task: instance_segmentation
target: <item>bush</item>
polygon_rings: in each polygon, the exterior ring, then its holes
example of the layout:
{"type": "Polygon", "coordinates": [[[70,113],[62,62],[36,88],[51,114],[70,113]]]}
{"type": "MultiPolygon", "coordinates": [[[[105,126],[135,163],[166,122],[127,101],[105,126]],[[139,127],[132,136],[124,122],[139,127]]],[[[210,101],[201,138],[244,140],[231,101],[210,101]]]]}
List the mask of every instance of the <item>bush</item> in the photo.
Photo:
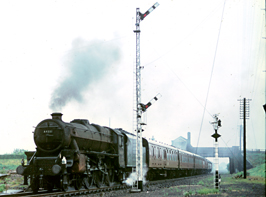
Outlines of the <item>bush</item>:
{"type": "Polygon", "coordinates": [[[25,151],[26,151],[28,150],[20,149],[14,149],[13,153],[11,154],[18,155],[24,155],[25,151]]]}

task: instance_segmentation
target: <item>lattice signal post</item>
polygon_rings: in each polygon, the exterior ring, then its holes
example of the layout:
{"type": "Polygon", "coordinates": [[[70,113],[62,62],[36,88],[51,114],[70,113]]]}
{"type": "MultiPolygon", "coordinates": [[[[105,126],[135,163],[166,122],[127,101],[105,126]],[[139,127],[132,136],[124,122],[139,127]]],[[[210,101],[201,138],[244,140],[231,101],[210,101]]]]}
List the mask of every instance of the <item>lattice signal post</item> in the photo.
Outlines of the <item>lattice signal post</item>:
{"type": "Polygon", "coordinates": [[[246,179],[246,119],[250,118],[249,117],[250,108],[249,105],[249,101],[251,101],[251,99],[248,99],[244,98],[240,100],[237,101],[240,101],[240,119],[243,119],[243,154],[244,152],[243,161],[244,175],[244,179],[246,179]]]}
{"type": "Polygon", "coordinates": [[[155,3],[154,5],[143,14],[139,11],[139,8],[136,9],[136,30],[134,30],[134,33],[136,33],[136,167],[137,181],[136,186],[134,183],[132,190],[133,190],[134,186],[136,191],[140,190],[143,191],[143,175],[142,168],[143,170],[142,151],[142,124],[141,120],[142,114],[142,109],[140,105],[141,101],[141,69],[144,68],[140,66],[140,22],[146,18],[146,16],[150,14],[155,8],[159,6],[159,3],[155,3]]]}

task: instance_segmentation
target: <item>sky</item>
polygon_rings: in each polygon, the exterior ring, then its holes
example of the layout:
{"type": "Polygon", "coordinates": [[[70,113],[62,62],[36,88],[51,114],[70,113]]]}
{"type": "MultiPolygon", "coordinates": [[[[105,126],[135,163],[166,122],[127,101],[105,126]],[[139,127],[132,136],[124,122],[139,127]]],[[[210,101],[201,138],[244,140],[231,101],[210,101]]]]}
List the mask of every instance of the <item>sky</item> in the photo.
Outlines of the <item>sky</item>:
{"type": "MultiPolygon", "coordinates": [[[[134,75],[136,63],[136,36],[134,32],[136,19],[136,7],[143,13],[151,7],[156,1],[127,0],[71,1],[67,0],[23,1],[8,0],[0,2],[0,23],[1,27],[0,42],[0,81],[1,99],[0,105],[1,117],[0,154],[11,153],[15,149],[35,150],[33,135],[34,128],[40,121],[50,118],[53,112],[63,112],[63,121],[68,122],[74,119],[87,119],[92,123],[133,132],[135,118],[133,114],[135,108],[134,101],[134,75]]],[[[191,142],[193,147],[214,147],[212,120],[212,115],[218,114],[223,126],[217,131],[222,135],[219,139],[219,146],[226,147],[239,146],[240,125],[244,122],[240,118],[240,99],[250,99],[250,113],[247,122],[247,149],[265,149],[265,113],[262,107],[265,102],[265,9],[265,1],[259,0],[201,0],[166,0],[157,2],[161,4],[140,23],[140,60],[142,68],[141,73],[141,102],[146,103],[159,93],[163,96],[142,115],[147,124],[144,128],[143,136],[167,143],[181,136],[187,138],[187,132],[191,132],[191,142]]]]}

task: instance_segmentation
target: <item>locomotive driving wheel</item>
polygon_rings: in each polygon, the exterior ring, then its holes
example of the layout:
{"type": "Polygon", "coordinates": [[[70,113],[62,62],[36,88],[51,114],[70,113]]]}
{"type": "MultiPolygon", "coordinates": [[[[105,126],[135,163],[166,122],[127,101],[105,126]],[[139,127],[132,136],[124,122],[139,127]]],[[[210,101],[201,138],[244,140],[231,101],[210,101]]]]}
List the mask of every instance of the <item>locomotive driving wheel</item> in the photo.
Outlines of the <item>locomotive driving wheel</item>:
{"type": "Polygon", "coordinates": [[[74,182],[74,186],[76,190],[77,190],[81,189],[83,180],[81,175],[77,174],[74,176],[75,181],[74,182]]]}
{"type": "Polygon", "coordinates": [[[68,189],[69,182],[69,178],[68,175],[64,174],[66,175],[63,175],[62,183],[62,187],[61,185],[63,191],[65,191],[65,193],[68,189]]]}
{"type": "Polygon", "coordinates": [[[100,188],[103,186],[104,182],[104,176],[105,174],[103,172],[99,171],[94,171],[93,174],[93,178],[97,187],[100,188]]]}
{"type": "Polygon", "coordinates": [[[89,189],[93,184],[93,179],[92,175],[88,174],[89,175],[85,175],[84,179],[83,177],[83,182],[86,189],[89,189]]]}
{"type": "Polygon", "coordinates": [[[54,183],[52,177],[46,177],[46,188],[48,192],[52,192],[54,187],[54,183]]]}
{"type": "Polygon", "coordinates": [[[109,179],[110,183],[110,187],[111,186],[115,179],[115,174],[113,169],[109,169],[108,172],[109,179]]]}
{"type": "Polygon", "coordinates": [[[33,192],[34,193],[36,194],[38,192],[39,188],[39,178],[37,177],[31,177],[30,181],[31,183],[31,185],[30,185],[33,192]]]}
{"type": "Polygon", "coordinates": [[[111,186],[114,181],[114,170],[113,169],[109,169],[108,172],[109,173],[105,175],[105,183],[107,186],[111,186]]]}

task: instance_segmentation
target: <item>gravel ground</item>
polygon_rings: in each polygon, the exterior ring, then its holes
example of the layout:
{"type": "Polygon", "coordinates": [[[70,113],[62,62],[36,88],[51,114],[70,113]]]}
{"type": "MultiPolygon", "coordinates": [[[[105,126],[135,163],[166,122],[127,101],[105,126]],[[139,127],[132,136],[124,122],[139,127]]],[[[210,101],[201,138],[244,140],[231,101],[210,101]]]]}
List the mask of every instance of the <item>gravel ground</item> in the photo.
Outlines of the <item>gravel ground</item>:
{"type": "Polygon", "coordinates": [[[113,191],[106,193],[103,192],[99,194],[89,195],[91,197],[115,197],[113,196],[122,197],[154,197],[159,196],[157,197],[166,196],[192,196],[199,197],[206,196],[210,197],[223,196],[249,196],[247,197],[256,196],[260,196],[265,197],[265,178],[257,178],[249,177],[245,180],[241,178],[237,179],[230,175],[224,175],[224,183],[222,179],[222,181],[220,189],[218,193],[215,193],[218,191],[213,189],[213,176],[211,175],[207,178],[193,178],[176,182],[174,181],[169,183],[156,185],[157,186],[149,186],[145,188],[143,192],[137,193],[130,193],[130,190],[120,191],[113,191]]]}

